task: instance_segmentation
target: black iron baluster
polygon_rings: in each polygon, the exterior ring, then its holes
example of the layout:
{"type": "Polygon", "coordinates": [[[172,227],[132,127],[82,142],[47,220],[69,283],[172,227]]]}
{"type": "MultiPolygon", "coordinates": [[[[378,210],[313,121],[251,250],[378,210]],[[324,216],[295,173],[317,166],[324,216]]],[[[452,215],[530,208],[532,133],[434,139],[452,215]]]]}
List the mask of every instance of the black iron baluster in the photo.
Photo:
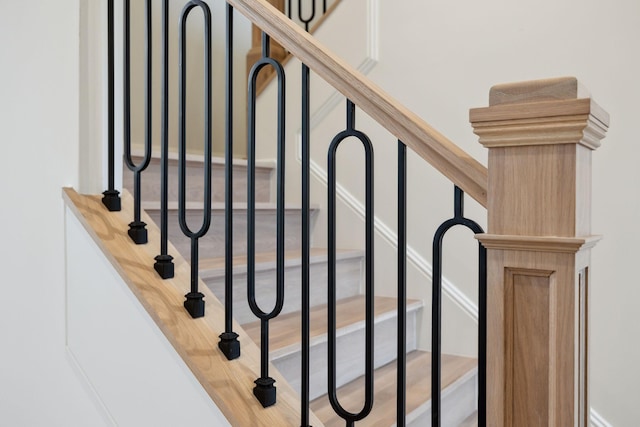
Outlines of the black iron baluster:
{"type": "MultiPolygon", "coordinates": [[[[432,405],[432,426],[437,427],[441,426],[441,326],[442,288],[442,254],[443,240],[447,231],[457,225],[461,225],[469,229],[476,234],[484,233],[483,229],[474,221],[464,217],[464,192],[455,185],[454,194],[454,217],[444,222],[436,231],[433,242],[432,310],[432,405]]],[[[479,353],[478,358],[479,398],[479,426],[485,426],[486,380],[486,249],[479,243],[479,292],[480,298],[479,307],[479,353]]]]}
{"type": "Polygon", "coordinates": [[[292,13],[292,0],[288,0],[287,15],[290,18],[288,19],[292,19],[293,14],[292,13]]]}
{"type": "Polygon", "coordinates": [[[103,193],[102,201],[109,211],[121,211],[121,200],[118,192],[115,188],[115,117],[114,98],[115,94],[114,71],[114,0],[108,0],[107,5],[107,13],[108,17],[107,30],[107,59],[108,81],[108,130],[108,188],[103,193]]]}
{"type": "Polygon", "coordinates": [[[486,427],[486,403],[487,399],[486,395],[487,345],[487,253],[485,247],[479,244],[479,312],[478,355],[478,427],[486,427]]]}
{"type": "Polygon", "coordinates": [[[179,172],[179,222],[182,232],[191,239],[191,290],[185,296],[184,306],[193,318],[204,317],[205,306],[204,295],[198,291],[198,261],[199,238],[205,235],[209,228],[211,220],[211,156],[212,148],[211,125],[211,105],[212,101],[211,88],[212,71],[211,64],[211,13],[208,4],[199,0],[190,0],[183,8],[180,21],[179,60],[179,172]],[[188,14],[196,7],[201,7],[204,17],[204,76],[204,108],[205,126],[204,149],[204,186],[203,221],[200,229],[194,233],[189,227],[186,220],[186,80],[187,73],[186,55],[187,51],[186,40],[186,30],[188,14]]]}
{"type": "Polygon", "coordinates": [[[307,65],[302,64],[301,76],[302,80],[302,116],[301,120],[302,126],[301,132],[302,152],[302,285],[301,308],[302,312],[301,337],[302,346],[301,357],[301,427],[309,427],[310,372],[310,251],[311,231],[310,226],[310,71],[307,65]]]}
{"type": "Polygon", "coordinates": [[[303,17],[303,8],[302,4],[304,0],[298,0],[298,17],[300,21],[304,24],[305,31],[309,32],[310,27],[310,23],[312,22],[315,17],[316,11],[316,0],[310,0],[311,6],[311,11],[308,17],[303,17]]]}
{"type": "Polygon", "coordinates": [[[407,205],[406,182],[407,178],[406,163],[406,146],[400,141],[398,141],[398,239],[397,247],[398,265],[398,284],[398,294],[397,355],[397,427],[404,427],[406,423],[406,304],[406,282],[407,222],[407,205]]]}
{"type": "Polygon", "coordinates": [[[141,219],[141,174],[150,163],[152,151],[152,137],[151,133],[152,109],[152,22],[151,0],[146,0],[146,72],[145,105],[145,134],[144,157],[141,163],[136,166],[132,159],[131,148],[131,103],[130,94],[131,90],[130,65],[130,0],[124,0],[124,7],[124,136],[124,162],[133,173],[134,191],[134,220],[129,225],[128,235],[137,244],[144,244],[148,242],[146,224],[141,219]]]}
{"type": "Polygon", "coordinates": [[[160,203],[161,207],[160,230],[161,234],[160,239],[160,254],[155,259],[154,268],[163,279],[174,278],[174,270],[173,257],[168,254],[168,167],[169,145],[169,4],[169,0],[163,0],[162,25],[163,54],[162,61],[162,119],[161,140],[162,144],[161,149],[161,188],[160,203]]]}
{"type": "Polygon", "coordinates": [[[275,380],[268,375],[269,367],[268,321],[279,314],[282,309],[284,301],[284,255],[285,245],[284,233],[285,159],[285,114],[285,76],[283,67],[279,62],[270,57],[270,39],[267,33],[262,33],[262,58],[255,63],[249,74],[248,117],[249,130],[248,141],[248,199],[247,210],[248,246],[247,250],[248,264],[247,268],[248,300],[251,310],[261,321],[261,377],[255,381],[254,394],[263,406],[267,407],[276,403],[276,393],[275,380]],[[276,268],[276,300],[273,310],[268,313],[260,309],[255,299],[255,177],[256,111],[257,78],[260,71],[270,64],[275,71],[278,83],[277,130],[277,219],[276,268]]]}
{"type": "Polygon", "coordinates": [[[323,14],[326,13],[327,9],[327,0],[323,0],[323,14]]]}
{"type": "Polygon", "coordinates": [[[373,147],[369,138],[363,133],[355,129],[355,105],[347,99],[347,123],[346,130],[342,131],[332,140],[328,153],[328,296],[328,396],[333,409],[339,416],[345,420],[347,427],[353,427],[355,422],[365,418],[370,412],[373,406],[374,390],[373,378],[374,372],[374,288],[373,265],[374,238],[373,193],[373,147]],[[355,137],[363,144],[365,156],[365,307],[365,400],[362,409],[357,413],[352,413],[344,409],[339,402],[337,395],[336,318],[336,156],[340,143],[350,137],[355,137]]]}
{"type": "Polygon", "coordinates": [[[237,333],[233,332],[233,202],[233,7],[226,3],[226,42],[225,65],[225,191],[225,331],[219,336],[220,340],[218,344],[220,349],[230,361],[240,356],[240,344],[237,333]]]}

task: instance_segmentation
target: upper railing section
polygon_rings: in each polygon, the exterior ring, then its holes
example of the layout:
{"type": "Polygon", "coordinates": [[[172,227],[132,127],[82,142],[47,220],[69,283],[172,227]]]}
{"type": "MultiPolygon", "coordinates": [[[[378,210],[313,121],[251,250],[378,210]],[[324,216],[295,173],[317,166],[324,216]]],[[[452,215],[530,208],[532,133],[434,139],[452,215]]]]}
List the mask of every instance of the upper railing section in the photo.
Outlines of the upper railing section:
{"type": "Polygon", "coordinates": [[[365,112],[483,206],[487,205],[487,168],[472,157],[414,113],[395,100],[361,73],[336,56],[313,37],[285,16],[265,0],[227,0],[227,2],[275,40],[283,47],[365,112]]]}

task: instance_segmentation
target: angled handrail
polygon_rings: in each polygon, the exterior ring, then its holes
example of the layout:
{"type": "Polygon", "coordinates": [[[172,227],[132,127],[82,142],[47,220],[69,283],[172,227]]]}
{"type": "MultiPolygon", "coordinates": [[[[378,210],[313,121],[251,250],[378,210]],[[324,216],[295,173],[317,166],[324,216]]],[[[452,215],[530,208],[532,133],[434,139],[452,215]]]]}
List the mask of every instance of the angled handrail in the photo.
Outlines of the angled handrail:
{"type": "Polygon", "coordinates": [[[481,164],[418,116],[395,100],[365,76],[333,54],[323,45],[297,25],[289,20],[265,0],[226,0],[231,5],[305,64],[313,71],[349,99],[430,164],[483,206],[487,206],[487,168],[481,164]]]}

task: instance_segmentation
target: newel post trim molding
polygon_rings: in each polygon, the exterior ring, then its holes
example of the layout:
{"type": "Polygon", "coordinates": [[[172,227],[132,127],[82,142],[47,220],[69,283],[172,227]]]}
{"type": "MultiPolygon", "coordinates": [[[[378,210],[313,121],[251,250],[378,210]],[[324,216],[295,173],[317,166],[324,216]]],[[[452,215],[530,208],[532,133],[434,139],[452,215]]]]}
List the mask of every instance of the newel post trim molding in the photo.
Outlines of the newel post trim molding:
{"type": "Polygon", "coordinates": [[[470,120],[482,144],[489,149],[488,172],[488,234],[476,236],[488,250],[488,307],[487,426],[589,426],[589,372],[588,331],[589,319],[590,253],[599,238],[591,234],[591,157],[605,135],[609,122],[609,115],[592,100],[575,78],[559,78],[537,81],[499,85],[491,88],[488,107],[470,110],[470,120]]]}

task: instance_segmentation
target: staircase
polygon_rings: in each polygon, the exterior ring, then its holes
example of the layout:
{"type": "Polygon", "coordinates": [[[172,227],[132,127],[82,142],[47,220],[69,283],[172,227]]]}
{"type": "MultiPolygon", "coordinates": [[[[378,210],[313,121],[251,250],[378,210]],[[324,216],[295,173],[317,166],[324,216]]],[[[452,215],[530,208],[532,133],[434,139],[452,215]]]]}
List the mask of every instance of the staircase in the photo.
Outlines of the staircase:
{"type": "MultiPolygon", "coordinates": [[[[351,248],[339,250],[337,258],[337,324],[338,396],[347,409],[361,407],[364,369],[364,299],[361,293],[364,285],[363,251],[351,248]]],[[[300,389],[300,282],[301,278],[300,235],[300,208],[288,205],[286,219],[285,303],[281,314],[270,322],[270,361],[296,391],[300,389]]],[[[327,259],[326,248],[311,248],[311,368],[310,388],[311,410],[328,426],[341,426],[345,422],[333,412],[327,397],[327,259]]],[[[376,296],[375,301],[375,401],[372,415],[357,424],[364,426],[391,426],[395,424],[397,302],[395,298],[376,296]]],[[[271,175],[275,165],[264,161],[256,167],[256,282],[258,302],[269,308],[275,298],[275,205],[271,204],[271,175]]],[[[234,274],[234,318],[258,345],[260,341],[260,324],[250,310],[246,300],[246,162],[237,159],[234,164],[234,274]]],[[[410,426],[424,426],[430,424],[430,353],[417,349],[417,332],[422,312],[422,301],[408,300],[407,306],[407,421],[410,426]]],[[[224,200],[223,159],[213,159],[212,220],[210,231],[201,241],[200,277],[219,300],[224,301],[224,200]]],[[[476,412],[477,372],[475,359],[444,354],[442,372],[444,426],[456,427],[476,412]]],[[[187,164],[188,193],[187,218],[197,223],[202,217],[202,158],[191,155],[187,164]]],[[[159,224],[159,159],[153,158],[142,182],[143,207],[155,222],[159,224]]],[[[177,218],[177,187],[169,187],[169,240],[186,259],[191,245],[179,229],[177,218]]],[[[177,158],[170,155],[169,174],[177,176],[177,158]]],[[[124,173],[124,187],[132,191],[131,173],[124,173]]],[[[319,214],[315,208],[312,219],[319,214]]]]}

